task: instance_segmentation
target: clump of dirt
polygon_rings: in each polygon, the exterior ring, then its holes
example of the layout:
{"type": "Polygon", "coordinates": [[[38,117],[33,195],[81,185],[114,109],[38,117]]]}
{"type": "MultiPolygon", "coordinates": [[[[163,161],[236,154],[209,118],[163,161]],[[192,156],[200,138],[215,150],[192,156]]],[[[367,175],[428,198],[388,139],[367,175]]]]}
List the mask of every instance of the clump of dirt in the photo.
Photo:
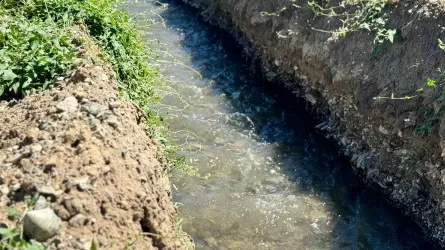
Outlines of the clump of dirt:
{"type": "Polygon", "coordinates": [[[108,68],[100,66],[79,67],[69,79],[58,79],[59,87],[31,94],[19,101],[1,102],[0,113],[3,120],[0,124],[0,208],[0,221],[13,227],[16,222],[7,216],[6,207],[12,207],[19,212],[31,209],[28,199],[38,193],[41,197],[33,209],[50,208],[63,221],[57,234],[48,240],[52,248],[61,249],[90,249],[93,239],[100,249],[123,249],[127,246],[131,249],[184,249],[193,248],[192,240],[175,225],[176,208],[172,202],[168,179],[165,172],[165,167],[158,161],[158,147],[145,131],[144,116],[136,107],[117,94],[116,83],[112,72],[108,68]]]}

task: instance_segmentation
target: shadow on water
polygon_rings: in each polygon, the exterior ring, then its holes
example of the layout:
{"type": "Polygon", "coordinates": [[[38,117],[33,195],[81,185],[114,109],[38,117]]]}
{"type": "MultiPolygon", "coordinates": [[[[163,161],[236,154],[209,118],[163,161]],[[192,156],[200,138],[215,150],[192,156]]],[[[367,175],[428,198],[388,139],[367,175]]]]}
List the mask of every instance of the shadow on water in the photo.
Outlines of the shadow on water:
{"type": "MultiPolygon", "coordinates": [[[[231,116],[231,120],[240,132],[247,131],[254,139],[273,147],[271,160],[279,166],[279,171],[284,172],[286,180],[296,185],[292,186],[283,186],[279,183],[262,182],[258,187],[251,188],[253,195],[263,191],[271,195],[282,192],[288,197],[303,194],[324,203],[329,211],[329,219],[318,218],[307,225],[308,230],[324,232],[328,233],[308,237],[307,240],[313,242],[303,244],[304,249],[336,249],[434,249],[422,239],[420,229],[385,202],[379,194],[365,188],[354,175],[347,160],[337,153],[337,149],[313,130],[313,122],[302,108],[306,104],[296,99],[278,84],[265,81],[261,76],[248,73],[250,70],[240,49],[227,33],[203,23],[197,12],[178,1],[163,0],[162,4],[169,4],[160,14],[168,29],[182,33],[183,39],[179,44],[190,56],[191,67],[199,72],[204,80],[213,82],[211,92],[215,95],[224,95],[229,103],[226,108],[228,112],[237,116],[231,116]]],[[[194,239],[206,248],[213,249],[199,238],[199,232],[193,232],[194,239]]],[[[288,245],[277,245],[268,249],[289,249],[288,245]]],[[[307,223],[303,219],[295,223],[307,223]]],[[[236,249],[231,247],[220,249],[236,249]]]]}

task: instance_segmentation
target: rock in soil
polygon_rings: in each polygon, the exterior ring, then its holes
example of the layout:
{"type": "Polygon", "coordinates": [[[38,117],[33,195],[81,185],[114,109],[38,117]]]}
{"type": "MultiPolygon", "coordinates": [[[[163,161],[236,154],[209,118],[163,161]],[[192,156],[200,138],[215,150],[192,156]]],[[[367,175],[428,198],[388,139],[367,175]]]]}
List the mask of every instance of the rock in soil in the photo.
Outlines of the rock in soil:
{"type": "Polygon", "coordinates": [[[42,196],[40,196],[36,202],[35,207],[34,205],[34,210],[38,210],[43,209],[47,207],[47,203],[46,199],[42,196]]]}
{"type": "Polygon", "coordinates": [[[78,104],[77,99],[73,96],[71,96],[66,98],[61,102],[56,105],[58,106],[56,106],[59,111],[66,112],[73,112],[77,110],[78,104]]]}
{"type": "Polygon", "coordinates": [[[30,238],[35,239],[39,241],[44,241],[55,235],[58,231],[62,222],[62,220],[56,215],[52,209],[47,208],[45,209],[31,211],[26,213],[24,217],[23,226],[24,234],[30,238]]]}

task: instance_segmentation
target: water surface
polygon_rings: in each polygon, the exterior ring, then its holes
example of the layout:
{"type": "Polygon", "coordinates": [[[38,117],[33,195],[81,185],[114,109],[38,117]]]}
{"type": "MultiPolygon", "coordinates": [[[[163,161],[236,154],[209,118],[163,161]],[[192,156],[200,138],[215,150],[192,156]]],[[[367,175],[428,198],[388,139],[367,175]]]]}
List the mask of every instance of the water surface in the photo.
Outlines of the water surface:
{"type": "Polygon", "coordinates": [[[169,81],[169,87],[162,90],[162,99],[156,110],[167,117],[165,122],[173,133],[174,139],[173,143],[179,146],[181,154],[187,157],[191,165],[197,168],[201,177],[173,176],[172,182],[177,189],[174,193],[174,200],[180,203],[180,211],[183,218],[183,229],[193,237],[199,249],[431,249],[421,238],[421,232],[406,219],[402,217],[377,195],[363,188],[352,173],[349,166],[326,141],[316,135],[306,115],[292,98],[279,97],[268,85],[257,76],[250,74],[240,51],[225,33],[204,23],[193,10],[176,1],[130,3],[127,7],[133,13],[142,13],[158,22],[147,29],[147,40],[154,44],[161,61],[160,68],[169,81]]]}

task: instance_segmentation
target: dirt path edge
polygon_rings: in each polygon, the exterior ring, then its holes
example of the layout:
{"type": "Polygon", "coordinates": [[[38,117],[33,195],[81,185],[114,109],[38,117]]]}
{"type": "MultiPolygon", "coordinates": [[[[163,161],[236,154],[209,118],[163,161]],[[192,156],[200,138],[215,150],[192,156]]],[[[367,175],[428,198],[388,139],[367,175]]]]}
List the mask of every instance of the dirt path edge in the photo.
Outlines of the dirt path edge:
{"type": "Polygon", "coordinates": [[[0,103],[0,113],[3,120],[0,124],[0,176],[1,204],[0,221],[12,228],[18,220],[6,214],[6,207],[14,208],[20,216],[25,211],[53,211],[62,221],[56,235],[43,241],[52,242],[49,249],[90,249],[93,239],[100,249],[138,249],[193,249],[193,244],[189,237],[179,229],[175,221],[177,210],[172,201],[169,181],[164,167],[158,160],[159,148],[146,133],[144,116],[134,105],[127,101],[117,93],[116,80],[112,71],[105,66],[80,66],[70,78],[59,79],[58,87],[33,93],[20,100],[0,103]],[[40,194],[40,199],[34,204],[30,204],[30,197],[40,194]]]}

